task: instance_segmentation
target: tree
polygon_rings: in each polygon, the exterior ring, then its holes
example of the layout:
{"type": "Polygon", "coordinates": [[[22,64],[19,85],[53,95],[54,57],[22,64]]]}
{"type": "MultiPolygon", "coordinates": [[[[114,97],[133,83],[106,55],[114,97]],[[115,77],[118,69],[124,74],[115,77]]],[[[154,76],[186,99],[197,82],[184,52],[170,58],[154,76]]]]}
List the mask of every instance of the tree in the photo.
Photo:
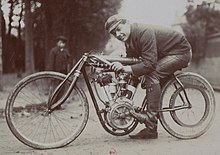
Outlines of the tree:
{"type": "Polygon", "coordinates": [[[203,1],[201,5],[197,5],[196,9],[191,5],[189,5],[187,10],[185,14],[187,21],[187,23],[182,25],[182,27],[186,35],[192,46],[193,50],[193,56],[196,60],[205,56],[205,48],[207,43],[207,39],[209,35],[219,32],[220,32],[220,11],[214,9],[216,8],[212,7],[211,3],[207,3],[206,1],[203,1]]]}
{"type": "MultiPolygon", "coordinates": [[[[35,70],[44,70],[47,65],[47,62],[49,58],[49,51],[55,44],[55,38],[59,35],[65,35],[68,39],[68,47],[74,60],[78,59],[84,52],[87,52],[93,49],[99,50],[103,48],[109,36],[109,35],[104,29],[104,22],[110,15],[115,14],[120,7],[121,0],[67,0],[63,1],[59,0],[6,0],[11,3],[10,7],[11,11],[8,28],[11,26],[11,29],[17,30],[18,34],[17,38],[16,45],[20,45],[22,38],[25,42],[25,69],[29,74],[35,70]],[[20,12],[15,14],[13,10],[18,5],[22,7],[20,12]],[[19,17],[18,25],[14,26],[13,16],[19,17]],[[23,21],[25,24],[24,28],[20,27],[23,21]],[[25,33],[25,37],[21,36],[25,33]]],[[[12,66],[9,61],[14,52],[14,49],[18,49],[23,47],[12,47],[10,45],[14,45],[15,38],[11,36],[8,36],[7,43],[6,53],[5,61],[7,63],[6,67],[12,66]]],[[[11,30],[7,30],[7,32],[12,32],[11,30]]]]}
{"type": "Polygon", "coordinates": [[[30,0],[24,0],[25,8],[25,70],[27,74],[33,73],[34,71],[34,59],[33,55],[34,57],[33,50],[33,35],[32,24],[31,9],[31,5],[30,0]]]}
{"type": "MultiPolygon", "coordinates": [[[[2,3],[3,7],[7,8],[8,5],[8,12],[10,13],[6,15],[8,15],[8,21],[5,22],[5,20],[3,17],[2,32],[2,38],[3,48],[2,52],[3,66],[3,73],[7,73],[16,71],[18,70],[18,66],[21,66],[21,65],[17,65],[18,63],[18,57],[22,57],[22,60],[19,60],[19,64],[23,64],[21,69],[24,70],[24,60],[25,56],[24,49],[24,36],[23,38],[24,33],[23,29],[21,25],[23,24],[24,14],[23,8],[24,4],[23,5],[23,0],[3,0],[2,3]],[[7,30],[6,27],[6,23],[7,25],[7,30]],[[18,33],[13,33],[16,32],[18,33]]],[[[5,8],[5,12],[2,13],[7,13],[6,10],[5,8]]]]}
{"type": "MultiPolygon", "coordinates": [[[[0,4],[0,29],[1,27],[0,34],[0,78],[2,78],[3,67],[2,64],[3,66],[2,57],[2,48],[3,50],[2,41],[2,37],[4,33],[4,26],[3,26],[4,24],[3,19],[4,19],[2,10],[1,9],[1,1],[0,4]]],[[[3,87],[0,79],[0,91],[4,90],[3,89],[2,87],[3,87]]]]}
{"type": "Polygon", "coordinates": [[[108,37],[108,36],[104,29],[104,22],[110,15],[115,14],[120,7],[121,0],[85,0],[81,1],[77,0],[67,0],[63,1],[57,0],[48,0],[46,1],[41,1],[41,7],[37,8],[35,13],[34,23],[35,27],[34,32],[34,36],[35,40],[39,46],[43,44],[44,46],[43,53],[45,57],[45,66],[47,63],[48,57],[48,53],[51,47],[54,46],[56,36],[61,35],[67,36],[69,48],[73,59],[78,59],[82,53],[88,51],[92,49],[101,49],[108,37]]]}

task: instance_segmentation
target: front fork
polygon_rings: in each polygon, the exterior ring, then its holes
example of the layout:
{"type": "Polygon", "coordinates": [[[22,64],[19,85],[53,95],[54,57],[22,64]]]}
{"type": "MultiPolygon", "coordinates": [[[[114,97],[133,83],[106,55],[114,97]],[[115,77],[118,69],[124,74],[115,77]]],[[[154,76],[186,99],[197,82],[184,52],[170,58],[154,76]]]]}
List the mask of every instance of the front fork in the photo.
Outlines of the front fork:
{"type": "Polygon", "coordinates": [[[75,85],[75,84],[81,73],[82,68],[83,69],[88,58],[88,56],[89,55],[85,54],[83,56],[71,70],[67,75],[65,79],[58,85],[51,96],[48,101],[48,110],[51,112],[58,107],[64,103],[71,93],[75,85]],[[56,100],[57,96],[62,89],[64,88],[65,84],[72,76],[71,83],[68,89],[58,101],[56,100]]]}

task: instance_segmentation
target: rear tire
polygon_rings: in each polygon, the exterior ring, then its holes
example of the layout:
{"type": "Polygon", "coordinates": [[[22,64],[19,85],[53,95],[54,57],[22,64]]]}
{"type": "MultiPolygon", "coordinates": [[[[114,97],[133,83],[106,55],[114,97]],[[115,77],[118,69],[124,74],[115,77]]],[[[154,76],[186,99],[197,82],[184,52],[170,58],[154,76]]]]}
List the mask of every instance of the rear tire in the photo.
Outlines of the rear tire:
{"type": "MultiPolygon", "coordinates": [[[[160,112],[159,115],[160,121],[165,130],[170,134],[175,137],[182,139],[189,139],[196,138],[202,135],[209,129],[212,124],[215,113],[215,101],[214,92],[211,86],[206,79],[201,76],[197,74],[187,72],[189,73],[183,73],[176,75],[179,80],[183,83],[184,87],[192,107],[190,108],[172,111],[166,112],[160,112]]],[[[180,98],[179,93],[183,96],[185,101],[187,102],[185,97],[183,93],[183,90],[174,78],[173,78],[165,85],[162,91],[162,97],[161,95],[162,100],[161,109],[166,108],[173,108],[179,106],[183,104],[180,98]],[[178,88],[173,87],[175,83],[178,88]]]]}
{"type": "MultiPolygon", "coordinates": [[[[87,124],[89,112],[89,108],[87,99],[83,90],[75,86],[72,92],[66,101],[59,107],[50,113],[48,110],[47,102],[49,98],[53,91],[60,82],[63,81],[66,75],[60,73],[54,72],[39,72],[26,77],[17,84],[12,92],[8,98],[5,110],[7,123],[14,136],[23,143],[31,147],[38,149],[49,149],[62,147],[69,144],[77,138],[81,133],[87,124]]],[[[70,85],[71,81],[66,81],[65,87],[70,85]]]]}

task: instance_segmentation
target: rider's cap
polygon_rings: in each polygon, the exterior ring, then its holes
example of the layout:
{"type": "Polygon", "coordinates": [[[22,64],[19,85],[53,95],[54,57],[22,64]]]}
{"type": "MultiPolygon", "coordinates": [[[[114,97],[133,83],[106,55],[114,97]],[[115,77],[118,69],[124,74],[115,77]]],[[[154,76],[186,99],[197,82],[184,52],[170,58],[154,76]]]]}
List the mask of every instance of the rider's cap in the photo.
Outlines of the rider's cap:
{"type": "Polygon", "coordinates": [[[58,41],[60,41],[60,40],[64,42],[67,42],[67,38],[64,36],[59,36],[55,39],[58,41]]]}
{"type": "Polygon", "coordinates": [[[114,15],[109,17],[105,23],[105,28],[110,34],[123,20],[127,20],[125,18],[118,14],[116,14],[114,15]]]}

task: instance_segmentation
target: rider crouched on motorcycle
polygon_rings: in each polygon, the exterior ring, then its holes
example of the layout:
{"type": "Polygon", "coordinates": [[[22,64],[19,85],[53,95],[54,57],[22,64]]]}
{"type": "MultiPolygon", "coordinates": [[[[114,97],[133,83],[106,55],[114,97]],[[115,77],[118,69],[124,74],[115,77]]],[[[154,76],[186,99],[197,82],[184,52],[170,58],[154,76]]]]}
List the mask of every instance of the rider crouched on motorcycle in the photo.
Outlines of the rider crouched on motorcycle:
{"type": "Polygon", "coordinates": [[[138,23],[130,23],[127,19],[117,14],[108,18],[105,24],[105,27],[108,32],[121,41],[125,43],[127,57],[141,58],[142,62],[137,64],[125,66],[118,62],[114,62],[111,67],[114,71],[123,71],[132,74],[137,77],[144,75],[144,86],[146,89],[147,106],[143,113],[138,111],[139,110],[130,111],[131,115],[135,118],[140,122],[145,124],[146,128],[134,135],[128,135],[134,139],[154,139],[158,138],[157,126],[158,122],[158,111],[160,107],[160,101],[161,91],[160,80],[172,74],[176,71],[186,67],[189,65],[192,56],[191,47],[185,36],[178,32],[166,27],[156,26],[138,23]]]}

